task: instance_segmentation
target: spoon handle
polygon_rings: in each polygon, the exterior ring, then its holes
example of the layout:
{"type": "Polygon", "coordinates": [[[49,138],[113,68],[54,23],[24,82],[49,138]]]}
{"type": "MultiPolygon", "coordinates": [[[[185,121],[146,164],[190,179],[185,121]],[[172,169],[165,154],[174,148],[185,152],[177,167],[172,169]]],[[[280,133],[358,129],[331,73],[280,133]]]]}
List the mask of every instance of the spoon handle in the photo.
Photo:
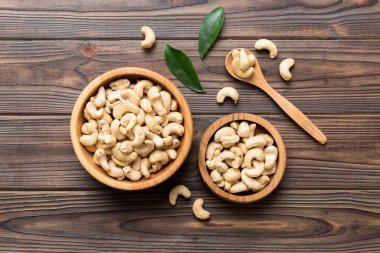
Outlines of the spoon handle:
{"type": "Polygon", "coordinates": [[[321,144],[325,144],[327,142],[327,138],[311,120],[305,115],[295,106],[284,97],[276,91],[268,84],[261,88],[282,108],[282,109],[288,116],[315,139],[321,144]]]}

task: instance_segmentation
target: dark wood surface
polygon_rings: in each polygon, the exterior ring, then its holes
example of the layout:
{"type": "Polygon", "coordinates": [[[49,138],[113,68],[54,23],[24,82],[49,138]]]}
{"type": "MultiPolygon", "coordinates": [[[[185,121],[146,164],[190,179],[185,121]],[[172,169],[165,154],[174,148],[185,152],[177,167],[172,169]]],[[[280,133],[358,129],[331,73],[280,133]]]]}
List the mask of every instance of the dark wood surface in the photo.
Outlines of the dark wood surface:
{"type": "Polygon", "coordinates": [[[380,2],[371,0],[341,1],[330,0],[318,1],[181,1],[18,1],[0,0],[0,252],[196,252],[251,251],[310,252],[380,252],[380,2]],[[105,187],[91,178],[81,166],[74,154],[69,137],[69,117],[76,98],[87,83],[102,72],[122,66],[135,66],[149,68],[166,76],[178,86],[189,102],[194,118],[194,139],[191,152],[184,166],[167,182],[155,188],[140,192],[122,192],[105,187]],[[197,154],[200,138],[207,127],[218,117],[233,112],[248,112],[262,116],[276,126],[286,144],[288,160],[284,178],[278,189],[267,198],[257,203],[242,206],[225,202],[211,193],[202,182],[197,167],[197,154]],[[328,137],[328,144],[322,147],[295,124],[262,91],[229,78],[224,66],[225,55],[234,47],[245,47],[253,50],[255,40],[263,37],[273,39],[279,47],[278,59],[270,60],[264,52],[256,53],[268,82],[312,119],[328,137]],[[188,90],[171,75],[163,60],[163,47],[166,42],[187,52],[192,59],[207,94],[199,95],[188,90]],[[218,5],[226,8],[226,21],[219,40],[203,63],[199,60],[197,49],[197,32],[203,16],[218,5]],[[170,207],[167,199],[169,190],[179,183],[187,185],[192,191],[192,200],[179,200],[176,207],[170,207]],[[222,105],[214,103],[216,92],[225,85],[237,88],[240,94],[239,104],[235,105],[229,101],[222,105]],[[149,24],[156,32],[158,40],[154,50],[145,51],[140,48],[140,28],[149,24]],[[205,199],[205,206],[211,213],[211,220],[202,223],[192,216],[191,203],[197,196],[205,199]],[[283,82],[278,73],[278,64],[286,57],[296,58],[292,83],[283,82]]]}

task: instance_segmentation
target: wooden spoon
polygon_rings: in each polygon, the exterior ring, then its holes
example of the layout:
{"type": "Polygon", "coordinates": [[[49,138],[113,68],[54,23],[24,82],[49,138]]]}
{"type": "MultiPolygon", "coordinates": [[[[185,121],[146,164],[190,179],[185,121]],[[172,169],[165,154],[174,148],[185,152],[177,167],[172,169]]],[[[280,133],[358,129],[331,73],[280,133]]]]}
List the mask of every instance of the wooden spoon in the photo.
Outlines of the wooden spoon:
{"type": "MultiPolygon", "coordinates": [[[[269,95],[282,109],[287,115],[291,118],[302,128],[321,144],[325,144],[327,141],[326,137],[310,119],[306,116],[295,106],[290,102],[271,87],[267,82],[262,72],[258,61],[256,59],[256,63],[254,67],[254,74],[250,77],[245,79],[237,76],[234,72],[232,66],[232,51],[226,56],[226,60],[225,62],[226,68],[230,75],[237,79],[247,83],[249,83],[259,88],[269,95]]],[[[252,54],[252,52],[246,49],[247,54],[252,54]]]]}

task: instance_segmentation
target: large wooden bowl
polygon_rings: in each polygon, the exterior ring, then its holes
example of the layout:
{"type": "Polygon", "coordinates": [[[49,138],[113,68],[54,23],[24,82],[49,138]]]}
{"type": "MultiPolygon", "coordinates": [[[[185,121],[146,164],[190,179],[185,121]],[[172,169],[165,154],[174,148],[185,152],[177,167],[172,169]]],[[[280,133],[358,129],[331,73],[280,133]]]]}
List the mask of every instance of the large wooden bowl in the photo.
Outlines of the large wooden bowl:
{"type": "Polygon", "coordinates": [[[176,86],[166,78],[155,72],[143,68],[125,67],[107,72],[99,76],[88,84],[82,92],[76,102],[73,108],[70,125],[70,131],[73,148],[80,162],[90,175],[91,175],[100,182],[111,187],[123,190],[139,190],[149,188],[157,185],[163,182],[173,175],[178,170],[185,160],[190,150],[193,136],[193,124],[190,110],[185,98],[176,86]],[[158,172],[152,174],[149,179],[145,179],[135,182],[127,180],[120,181],[111,177],[99,166],[94,163],[93,158],[93,154],[88,151],[80,144],[79,139],[81,135],[81,127],[85,120],[83,113],[86,104],[89,100],[98,90],[99,86],[107,86],[112,81],[122,78],[126,78],[132,81],[139,79],[148,79],[161,87],[171,93],[178,103],[178,108],[184,118],[184,134],[181,139],[181,144],[177,151],[177,158],[169,163],[158,172]]]}
{"type": "Polygon", "coordinates": [[[269,195],[279,184],[284,174],[286,162],[286,153],[284,144],[280,135],[274,126],[264,119],[256,115],[245,113],[235,113],[223,117],[215,121],[205,132],[201,140],[198,159],[199,169],[203,180],[211,191],[220,197],[228,201],[236,203],[249,203],[257,201],[269,195]],[[212,180],[209,174],[210,172],[206,165],[206,149],[208,144],[213,137],[216,131],[228,123],[235,121],[240,121],[244,120],[252,123],[256,123],[257,127],[255,133],[267,133],[273,137],[274,143],[277,147],[279,152],[277,163],[277,169],[274,175],[270,176],[271,180],[268,185],[258,192],[254,193],[251,191],[239,194],[232,194],[217,186],[212,180]]]}

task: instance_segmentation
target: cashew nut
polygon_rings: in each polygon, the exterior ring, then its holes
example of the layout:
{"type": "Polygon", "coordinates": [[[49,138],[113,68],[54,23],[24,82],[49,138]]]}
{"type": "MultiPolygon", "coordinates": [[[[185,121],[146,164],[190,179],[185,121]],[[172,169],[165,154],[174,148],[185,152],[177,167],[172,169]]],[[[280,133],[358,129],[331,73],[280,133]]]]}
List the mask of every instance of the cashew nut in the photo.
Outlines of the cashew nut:
{"type": "Polygon", "coordinates": [[[264,49],[268,50],[270,54],[270,58],[274,59],[277,55],[277,48],[275,44],[271,41],[267,39],[258,39],[255,44],[255,48],[256,50],[260,50],[264,49]]]}
{"type": "Polygon", "coordinates": [[[128,101],[138,106],[140,105],[140,101],[141,99],[140,97],[135,91],[130,89],[125,89],[127,90],[122,90],[120,93],[120,97],[127,100],[128,101]]]}
{"type": "Polygon", "coordinates": [[[157,86],[152,86],[148,91],[147,96],[150,101],[154,111],[160,116],[166,116],[167,114],[167,112],[163,105],[162,101],[161,100],[161,95],[160,90],[161,92],[161,87],[157,86]]]}
{"type": "Polygon", "coordinates": [[[264,171],[264,162],[253,161],[253,168],[248,168],[244,169],[247,176],[252,177],[259,177],[264,171]]]}
{"type": "Polygon", "coordinates": [[[261,188],[261,183],[256,180],[252,178],[247,175],[246,174],[246,169],[243,169],[241,173],[241,177],[242,181],[247,187],[253,191],[259,191],[261,188]]]}
{"type": "Polygon", "coordinates": [[[148,98],[142,98],[140,102],[140,107],[147,113],[152,113],[153,111],[151,104],[148,98]]]}
{"type": "Polygon", "coordinates": [[[145,92],[145,94],[146,94],[150,88],[154,86],[154,85],[151,81],[147,80],[141,80],[137,82],[134,88],[134,91],[142,98],[145,92]]]}
{"type": "Polygon", "coordinates": [[[231,163],[229,164],[228,160],[226,161],[228,165],[229,165],[233,168],[238,169],[241,165],[243,161],[243,157],[244,155],[242,151],[239,147],[235,146],[234,146],[229,149],[230,153],[231,151],[234,155],[234,157],[231,163]]]}
{"type": "Polygon", "coordinates": [[[240,138],[238,135],[230,135],[228,136],[222,136],[220,139],[223,147],[225,148],[229,148],[239,142],[240,138]]]}
{"type": "Polygon", "coordinates": [[[192,209],[195,216],[197,218],[201,220],[206,220],[210,217],[210,213],[204,209],[203,208],[203,203],[204,203],[203,199],[196,199],[193,204],[193,205],[192,209]]]}
{"type": "Polygon", "coordinates": [[[107,158],[104,149],[97,149],[94,154],[93,159],[96,164],[101,166],[105,171],[109,171],[109,166],[107,162],[107,158]]]}
{"type": "Polygon", "coordinates": [[[94,101],[95,106],[98,108],[103,107],[105,105],[106,101],[105,93],[105,89],[102,85],[98,90],[98,92],[94,101]]]}
{"type": "Polygon", "coordinates": [[[125,154],[129,154],[133,152],[134,150],[133,146],[133,142],[128,140],[126,141],[121,142],[120,147],[120,151],[125,154]]]}
{"type": "Polygon", "coordinates": [[[280,74],[282,78],[286,81],[289,81],[292,77],[292,75],[290,71],[290,68],[293,67],[294,63],[295,63],[294,59],[288,58],[287,58],[280,63],[279,68],[280,74]]]}
{"type": "Polygon", "coordinates": [[[145,157],[149,155],[154,149],[154,145],[153,141],[146,139],[145,139],[143,144],[141,146],[137,147],[134,148],[134,151],[139,155],[143,157],[145,157]]]}
{"type": "Polygon", "coordinates": [[[167,164],[169,162],[169,158],[167,153],[161,150],[154,150],[149,156],[149,162],[152,164],[157,163],[161,163],[163,165],[167,164]]]}
{"type": "Polygon", "coordinates": [[[239,126],[238,131],[237,129],[238,135],[242,138],[248,138],[250,134],[251,130],[250,131],[250,127],[247,121],[242,121],[239,126]]]}
{"type": "Polygon", "coordinates": [[[183,122],[183,115],[179,112],[170,112],[161,124],[162,126],[166,126],[168,123],[173,122],[180,124],[184,123],[183,122]]]}
{"type": "Polygon", "coordinates": [[[120,121],[118,119],[114,119],[111,123],[110,128],[111,134],[118,140],[123,140],[125,137],[125,135],[121,132],[120,127],[120,121]]]}
{"type": "Polygon", "coordinates": [[[221,140],[221,136],[225,136],[236,135],[236,131],[233,128],[229,127],[224,127],[220,129],[215,133],[214,137],[214,141],[217,142],[219,142],[220,144],[221,140]]]}
{"type": "Polygon", "coordinates": [[[171,103],[170,110],[172,111],[176,111],[178,106],[176,100],[172,100],[171,103]]]}
{"type": "Polygon", "coordinates": [[[133,169],[129,166],[125,166],[124,165],[123,170],[125,177],[126,177],[132,181],[137,181],[141,179],[142,175],[143,174],[139,171],[133,169]]]}
{"type": "Polygon", "coordinates": [[[210,174],[210,176],[214,183],[215,182],[219,187],[223,187],[224,185],[224,179],[222,175],[219,171],[215,170],[212,170],[210,174]]]}
{"type": "Polygon", "coordinates": [[[149,130],[150,131],[155,134],[161,134],[163,130],[162,126],[159,124],[157,122],[154,118],[154,117],[148,114],[145,117],[145,123],[149,130]]]}
{"type": "MultiPolygon", "coordinates": [[[[132,152],[128,154],[123,153],[120,149],[121,144],[119,141],[112,149],[112,154],[116,159],[129,164],[136,160],[138,156],[139,155],[135,152],[132,152]]],[[[116,162],[115,162],[115,163],[119,164],[116,162]]]]}
{"type": "Polygon", "coordinates": [[[86,105],[86,106],[85,110],[92,119],[100,119],[102,117],[104,110],[103,108],[97,109],[94,103],[94,102],[89,101],[86,105]]]}
{"type": "Polygon", "coordinates": [[[109,148],[114,146],[116,142],[116,138],[111,133],[109,124],[104,120],[100,120],[99,123],[100,133],[99,131],[98,137],[98,141],[102,144],[104,148],[109,148]]]}
{"type": "Polygon", "coordinates": [[[229,190],[230,193],[238,193],[243,192],[249,190],[248,186],[242,181],[239,182],[233,185],[232,186],[229,190]]]}
{"type": "Polygon", "coordinates": [[[88,122],[83,124],[81,130],[84,135],[81,136],[79,140],[80,140],[81,144],[85,146],[92,146],[96,144],[98,137],[98,132],[97,127],[98,125],[96,121],[95,120],[91,120],[88,122]]]}
{"type": "Polygon", "coordinates": [[[117,166],[111,159],[108,163],[109,169],[107,172],[110,176],[119,180],[123,180],[125,177],[124,172],[122,168],[118,167],[117,166]]]}
{"type": "Polygon", "coordinates": [[[241,174],[239,169],[231,168],[229,168],[223,175],[224,180],[227,182],[231,183],[236,181],[240,179],[241,178],[241,174]]]}
{"type": "Polygon", "coordinates": [[[147,48],[147,49],[151,48],[155,44],[156,38],[154,31],[149,27],[148,26],[144,26],[141,28],[141,32],[145,35],[145,38],[142,42],[141,40],[141,45],[143,48],[147,48]]]}
{"type": "Polygon", "coordinates": [[[277,159],[278,153],[278,149],[274,146],[269,146],[264,149],[265,164],[264,168],[268,170],[274,167],[275,164],[277,159]]]}
{"type": "Polygon", "coordinates": [[[132,113],[136,114],[140,113],[140,109],[142,111],[139,107],[134,104],[130,102],[123,102],[119,104],[113,109],[113,114],[114,118],[119,119],[121,119],[124,114],[132,112],[132,113]]]}
{"type": "Polygon", "coordinates": [[[208,160],[212,160],[214,156],[215,150],[223,151],[223,147],[220,143],[212,142],[208,144],[206,151],[206,159],[208,160]]]}
{"type": "Polygon", "coordinates": [[[189,198],[191,197],[191,193],[189,189],[186,186],[182,185],[178,185],[172,189],[169,194],[169,202],[173,207],[176,203],[176,201],[179,195],[180,195],[188,199],[189,198]]]}
{"type": "Polygon", "coordinates": [[[232,87],[224,87],[226,88],[222,88],[217,94],[217,95],[216,99],[217,103],[223,103],[226,97],[230,97],[235,103],[237,103],[239,96],[238,92],[232,87]]]}
{"type": "Polygon", "coordinates": [[[161,101],[164,108],[165,108],[167,112],[168,114],[171,110],[170,107],[171,109],[172,98],[170,93],[166,91],[162,91],[160,92],[161,96],[161,101]]]}
{"type": "Polygon", "coordinates": [[[165,126],[162,131],[162,136],[164,137],[168,137],[170,135],[174,134],[178,136],[182,136],[184,133],[184,129],[183,125],[182,125],[178,123],[172,122],[165,126]]]}
{"type": "Polygon", "coordinates": [[[169,159],[174,160],[177,158],[177,152],[173,149],[167,149],[165,150],[164,150],[167,154],[169,158],[169,159]]]}
{"type": "Polygon", "coordinates": [[[230,123],[230,127],[231,127],[236,131],[238,131],[239,125],[240,124],[236,121],[234,121],[230,123]]]}
{"type": "Polygon", "coordinates": [[[250,150],[246,153],[242,166],[244,168],[248,168],[249,170],[252,166],[252,160],[255,159],[260,162],[264,161],[264,153],[262,149],[258,148],[254,148],[250,150]]]}
{"type": "Polygon", "coordinates": [[[119,80],[112,81],[109,85],[112,90],[120,90],[127,89],[130,85],[130,81],[127,79],[117,79],[119,80]]]}
{"type": "Polygon", "coordinates": [[[263,136],[256,135],[256,136],[251,137],[247,139],[244,139],[245,144],[248,150],[249,149],[256,147],[264,147],[266,145],[267,141],[267,139],[263,136]]]}
{"type": "Polygon", "coordinates": [[[120,132],[125,135],[127,134],[127,132],[134,128],[137,122],[137,118],[135,114],[131,113],[126,113],[120,120],[120,132]]]}
{"type": "Polygon", "coordinates": [[[147,179],[151,178],[150,177],[150,173],[149,170],[151,166],[149,162],[149,158],[143,158],[141,161],[141,172],[143,176],[147,179]]]}

